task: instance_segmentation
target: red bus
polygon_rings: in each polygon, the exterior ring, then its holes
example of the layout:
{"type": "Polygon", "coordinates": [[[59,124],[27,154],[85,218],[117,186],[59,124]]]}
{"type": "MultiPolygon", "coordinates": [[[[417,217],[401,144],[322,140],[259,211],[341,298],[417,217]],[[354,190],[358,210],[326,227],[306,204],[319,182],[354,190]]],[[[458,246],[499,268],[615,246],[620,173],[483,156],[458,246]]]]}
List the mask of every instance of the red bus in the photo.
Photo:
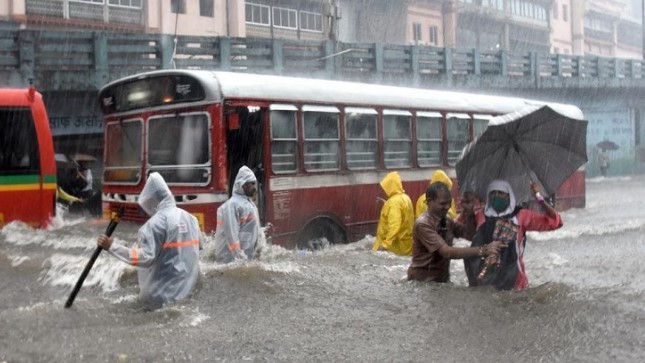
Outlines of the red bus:
{"type": "MultiPolygon", "coordinates": [[[[105,144],[103,209],[106,215],[121,205],[126,207],[125,220],[145,221],[146,215],[137,207],[136,200],[149,172],[160,172],[169,184],[179,206],[196,215],[205,231],[215,230],[217,207],[228,199],[233,181],[240,166],[246,165],[256,172],[259,192],[257,202],[263,223],[271,222],[274,227],[274,242],[290,247],[302,242],[325,238],[332,243],[356,240],[375,232],[381,205],[376,201],[382,194],[378,183],[389,172],[395,170],[401,174],[406,191],[414,201],[424,190],[433,171],[439,167],[455,178],[454,166],[463,147],[484,129],[491,117],[543,102],[522,99],[334,81],[238,73],[190,70],[162,70],[135,75],[112,82],[101,89],[98,99],[105,114],[105,144]]],[[[557,197],[572,205],[584,206],[584,170],[573,176],[573,187],[557,197]]],[[[582,118],[581,110],[572,105],[548,104],[559,111],[573,117],[582,118]]]]}
{"type": "Polygon", "coordinates": [[[23,89],[0,89],[0,227],[14,220],[20,220],[34,227],[45,228],[55,214],[56,182],[56,168],[53,143],[48,116],[40,93],[36,92],[34,87],[23,89]]]}

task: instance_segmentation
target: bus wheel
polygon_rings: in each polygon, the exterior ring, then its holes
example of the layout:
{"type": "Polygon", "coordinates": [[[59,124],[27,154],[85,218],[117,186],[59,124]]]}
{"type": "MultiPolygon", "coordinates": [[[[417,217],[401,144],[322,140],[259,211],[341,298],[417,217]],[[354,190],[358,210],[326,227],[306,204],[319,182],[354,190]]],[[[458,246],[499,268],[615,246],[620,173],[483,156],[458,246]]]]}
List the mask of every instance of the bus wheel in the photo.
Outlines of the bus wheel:
{"type": "Polygon", "coordinates": [[[314,251],[324,249],[328,247],[332,244],[341,244],[348,243],[343,229],[337,224],[330,220],[320,220],[309,223],[305,229],[301,233],[297,242],[297,249],[305,249],[314,251]]]}

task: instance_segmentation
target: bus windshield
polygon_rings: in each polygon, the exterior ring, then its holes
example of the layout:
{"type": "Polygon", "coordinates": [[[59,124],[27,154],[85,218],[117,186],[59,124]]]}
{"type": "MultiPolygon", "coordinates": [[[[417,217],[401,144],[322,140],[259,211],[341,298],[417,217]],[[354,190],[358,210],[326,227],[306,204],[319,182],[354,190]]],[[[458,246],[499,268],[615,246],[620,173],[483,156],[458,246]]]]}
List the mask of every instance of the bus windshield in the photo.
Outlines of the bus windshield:
{"type": "Polygon", "coordinates": [[[106,156],[104,172],[104,178],[106,182],[114,182],[137,183],[141,179],[142,155],[142,120],[130,120],[121,122],[109,123],[106,126],[106,156]]]}
{"type": "Polygon", "coordinates": [[[207,113],[188,113],[176,115],[174,114],[151,117],[148,122],[148,149],[147,154],[148,170],[158,172],[163,176],[167,183],[207,184],[210,179],[209,168],[210,164],[209,147],[209,118],[207,113]]]}

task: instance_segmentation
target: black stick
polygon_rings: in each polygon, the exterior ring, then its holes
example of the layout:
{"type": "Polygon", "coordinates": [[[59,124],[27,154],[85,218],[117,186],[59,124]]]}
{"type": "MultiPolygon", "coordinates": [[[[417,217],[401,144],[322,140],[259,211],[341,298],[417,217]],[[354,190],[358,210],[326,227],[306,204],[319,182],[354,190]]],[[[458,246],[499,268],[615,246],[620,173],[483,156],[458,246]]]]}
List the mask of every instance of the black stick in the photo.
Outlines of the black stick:
{"type": "MultiPolygon", "coordinates": [[[[65,308],[71,307],[76,296],[80,290],[84,281],[92,267],[102,250],[102,247],[97,246],[74,287],[65,304],[65,308]]],[[[124,207],[120,207],[118,211],[113,214],[110,222],[106,229],[105,233],[109,238],[118,224],[124,212],[124,207]]]]}

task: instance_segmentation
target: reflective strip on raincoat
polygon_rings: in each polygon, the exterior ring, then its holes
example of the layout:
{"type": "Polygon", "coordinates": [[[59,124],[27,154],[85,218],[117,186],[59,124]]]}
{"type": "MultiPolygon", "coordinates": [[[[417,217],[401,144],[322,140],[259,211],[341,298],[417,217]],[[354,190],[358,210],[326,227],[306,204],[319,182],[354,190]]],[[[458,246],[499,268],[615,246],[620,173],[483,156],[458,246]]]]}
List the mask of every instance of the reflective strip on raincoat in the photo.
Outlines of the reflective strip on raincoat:
{"type": "Polygon", "coordinates": [[[388,199],[382,207],[378,224],[376,238],[373,247],[373,251],[382,248],[398,255],[407,256],[411,255],[412,251],[412,231],[414,223],[414,212],[411,200],[403,190],[401,178],[398,172],[391,172],[384,177],[380,184],[388,197],[388,199]]]}
{"type": "Polygon", "coordinates": [[[176,206],[174,198],[162,177],[157,173],[151,173],[145,186],[139,197],[139,203],[142,207],[152,217],[139,229],[137,245],[129,249],[122,245],[113,244],[108,252],[120,260],[137,267],[140,290],[140,295],[143,301],[154,306],[160,306],[165,303],[180,300],[189,297],[199,277],[199,269],[198,256],[200,246],[203,242],[203,235],[200,230],[197,219],[192,215],[176,206]]]}

